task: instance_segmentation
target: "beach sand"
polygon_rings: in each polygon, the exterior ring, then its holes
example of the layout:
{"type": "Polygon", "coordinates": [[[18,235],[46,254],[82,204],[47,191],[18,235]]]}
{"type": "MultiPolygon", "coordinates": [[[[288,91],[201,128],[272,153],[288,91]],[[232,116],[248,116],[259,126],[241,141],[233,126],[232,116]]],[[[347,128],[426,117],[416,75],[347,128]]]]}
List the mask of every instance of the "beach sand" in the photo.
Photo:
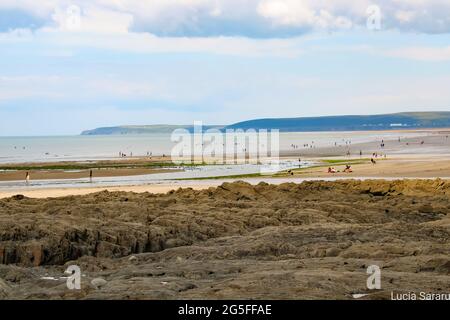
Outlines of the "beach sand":
{"type": "Polygon", "coordinates": [[[26,172],[29,172],[32,179],[35,180],[61,179],[76,179],[89,178],[90,174],[90,170],[92,170],[94,178],[99,177],[110,177],[131,176],[169,172],[173,172],[174,168],[166,168],[168,165],[172,166],[170,158],[154,157],[152,158],[144,158],[124,159],[93,161],[72,161],[50,162],[26,163],[21,163],[1,164],[0,181],[18,181],[25,180],[26,172]]]}
{"type": "MultiPolygon", "coordinates": [[[[341,154],[336,151],[332,157],[326,156],[331,151],[320,149],[310,151],[313,155],[301,157],[305,160],[317,162],[317,166],[306,168],[294,169],[289,172],[282,172],[269,176],[233,178],[170,181],[147,184],[118,186],[118,185],[91,187],[93,186],[62,188],[34,188],[30,186],[26,186],[0,190],[0,198],[9,197],[18,194],[36,198],[56,197],[72,195],[84,195],[105,190],[114,191],[164,193],[180,187],[198,190],[219,186],[223,181],[243,180],[253,184],[265,181],[278,184],[285,182],[301,182],[305,180],[312,180],[323,179],[327,180],[340,179],[369,179],[374,178],[383,179],[407,178],[412,179],[416,178],[429,179],[439,178],[450,179],[450,144],[447,148],[448,140],[441,137],[428,137],[427,142],[423,148],[428,148],[440,153],[417,152],[413,154],[406,152],[403,146],[398,147],[392,146],[385,148],[393,153],[375,159],[377,164],[373,165],[367,157],[372,155],[372,152],[380,152],[374,143],[353,146],[354,150],[365,147],[369,154],[363,154],[362,159],[358,156],[346,157],[346,151],[340,150],[341,154]],[[327,173],[328,166],[340,171],[332,174],[327,173]],[[352,173],[344,172],[346,164],[351,165],[352,173]]],[[[122,176],[148,174],[167,172],[173,172],[174,169],[155,168],[151,169],[135,168],[105,168],[94,171],[94,177],[122,176]]],[[[33,179],[68,178],[83,177],[87,179],[88,171],[84,171],[75,173],[58,171],[44,171],[32,172],[33,179]]],[[[11,173],[7,172],[0,173],[0,180],[9,174],[13,177],[19,176],[23,178],[25,171],[16,171],[11,173]]],[[[291,156],[282,155],[288,159],[296,159],[291,156]]],[[[137,161],[141,164],[148,160],[142,159],[137,161]]],[[[113,161],[110,165],[117,163],[113,161]]]]}
{"type": "MultiPolygon", "coordinates": [[[[301,181],[301,179],[325,179],[348,178],[362,179],[371,178],[450,178],[450,147],[449,130],[440,129],[438,130],[423,130],[417,131],[418,137],[398,140],[384,141],[386,147],[382,148],[379,141],[351,145],[322,148],[307,148],[292,150],[281,150],[280,157],[286,159],[301,159],[315,162],[328,161],[332,163],[322,163],[317,167],[293,170],[292,172],[276,174],[274,177],[266,176],[253,179],[245,178],[247,182],[256,183],[262,180],[275,182],[272,178],[283,179],[287,181],[301,181]],[[374,159],[378,164],[372,165],[369,160],[374,152],[381,156],[374,159]],[[342,172],[347,164],[351,164],[353,173],[342,172]],[[340,172],[333,174],[327,174],[328,167],[333,167],[340,172]]],[[[2,165],[2,168],[11,170],[0,172],[0,181],[24,181],[26,171],[30,172],[32,180],[61,179],[89,179],[89,170],[92,169],[94,178],[103,177],[120,177],[168,172],[175,169],[166,167],[172,164],[169,157],[153,157],[151,158],[134,158],[85,162],[30,163],[2,165]],[[38,168],[55,167],[81,167],[81,170],[38,170],[38,168]],[[27,170],[12,170],[18,166],[27,170]]],[[[40,198],[73,195],[82,195],[103,190],[164,193],[180,186],[201,189],[219,185],[220,181],[216,179],[202,181],[170,181],[162,183],[145,185],[107,186],[95,187],[51,188],[40,189],[26,186],[0,190],[0,198],[7,197],[20,193],[27,196],[40,198]]],[[[401,137],[401,131],[394,131],[401,137]]]]}
{"type": "Polygon", "coordinates": [[[118,191],[142,193],[144,192],[157,193],[166,193],[179,187],[188,188],[199,190],[219,185],[220,181],[203,183],[191,182],[173,183],[175,182],[162,183],[147,185],[123,186],[92,187],[55,188],[27,189],[26,187],[19,189],[15,189],[11,191],[0,191],[0,198],[10,197],[19,194],[29,197],[34,198],[60,197],[72,195],[85,195],[106,190],[110,192],[118,191]]]}
{"type": "Polygon", "coordinates": [[[450,182],[443,180],[362,181],[347,180],[330,182],[317,181],[274,186],[263,183],[253,186],[243,182],[230,183],[200,191],[185,189],[158,195],[148,193],[116,192],[101,192],[88,195],[49,199],[31,199],[20,196],[0,200],[0,264],[0,298],[7,299],[355,299],[355,294],[363,294],[362,299],[389,299],[391,293],[418,292],[450,293],[450,182]],[[67,290],[64,272],[69,265],[78,265],[82,270],[81,290],[67,290]],[[370,290],[366,288],[367,269],[371,264],[381,267],[381,290],[370,290]],[[102,286],[90,284],[94,279],[102,286]]]}
{"type": "MultiPolygon", "coordinates": [[[[89,179],[90,175],[90,170],[29,170],[27,171],[22,170],[18,171],[8,171],[0,172],[0,181],[24,181],[25,179],[26,172],[29,172],[31,179],[36,180],[63,179],[89,179]]],[[[108,177],[116,177],[131,176],[164,173],[178,171],[173,169],[155,169],[133,168],[107,168],[97,169],[93,168],[92,171],[93,178],[108,177]]]]}
{"type": "Polygon", "coordinates": [[[444,160],[430,159],[426,159],[418,157],[405,158],[384,159],[376,159],[376,165],[367,160],[349,159],[347,162],[344,158],[340,164],[328,164],[324,163],[320,167],[316,167],[293,170],[293,175],[289,173],[283,173],[276,176],[283,177],[320,178],[353,178],[357,179],[366,178],[444,178],[450,178],[450,159],[444,160]],[[334,167],[338,172],[332,174],[328,173],[328,167],[334,167]],[[351,166],[352,172],[344,172],[347,163],[351,166]]]}
{"type": "Polygon", "coordinates": [[[257,184],[262,181],[270,183],[278,184],[286,182],[301,182],[305,180],[310,180],[359,179],[363,180],[370,179],[397,179],[401,178],[416,179],[433,179],[437,178],[446,179],[450,179],[450,158],[447,160],[430,159],[421,157],[403,157],[392,159],[379,159],[375,166],[369,160],[364,160],[359,163],[354,164],[352,161],[360,162],[357,158],[347,160],[351,165],[353,173],[346,173],[342,171],[345,169],[345,158],[343,163],[337,164],[328,164],[324,163],[317,167],[292,170],[293,174],[285,172],[277,174],[273,176],[265,176],[250,178],[241,178],[227,179],[225,178],[215,179],[190,180],[159,182],[154,184],[138,185],[89,187],[54,188],[40,188],[24,187],[0,191],[0,198],[10,197],[19,194],[33,198],[59,197],[73,195],[85,195],[106,190],[111,192],[118,191],[142,193],[142,192],[157,193],[165,193],[178,188],[191,188],[195,190],[200,190],[218,186],[225,181],[242,180],[252,184],[257,184]],[[327,173],[328,167],[332,167],[339,171],[341,171],[333,174],[327,173]]]}

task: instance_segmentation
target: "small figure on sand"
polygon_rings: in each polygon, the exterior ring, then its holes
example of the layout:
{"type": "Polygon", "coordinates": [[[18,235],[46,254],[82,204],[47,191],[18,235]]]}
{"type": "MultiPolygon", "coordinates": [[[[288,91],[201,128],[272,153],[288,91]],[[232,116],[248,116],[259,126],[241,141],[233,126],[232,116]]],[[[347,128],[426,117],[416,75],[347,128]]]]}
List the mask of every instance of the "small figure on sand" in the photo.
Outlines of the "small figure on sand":
{"type": "Polygon", "coordinates": [[[328,173],[336,173],[337,172],[335,168],[329,167],[328,169],[328,173]]]}
{"type": "Polygon", "coordinates": [[[348,173],[352,173],[353,172],[350,165],[346,165],[346,169],[345,167],[344,172],[348,173]]]}
{"type": "Polygon", "coordinates": [[[374,166],[376,163],[376,161],[372,158],[371,157],[371,162],[374,166]]]}
{"type": "Polygon", "coordinates": [[[29,172],[26,172],[26,177],[25,178],[27,186],[28,185],[29,185],[30,180],[30,176],[29,172]]]}
{"type": "Polygon", "coordinates": [[[93,174],[92,168],[89,173],[89,178],[91,183],[92,182],[93,174]]]}

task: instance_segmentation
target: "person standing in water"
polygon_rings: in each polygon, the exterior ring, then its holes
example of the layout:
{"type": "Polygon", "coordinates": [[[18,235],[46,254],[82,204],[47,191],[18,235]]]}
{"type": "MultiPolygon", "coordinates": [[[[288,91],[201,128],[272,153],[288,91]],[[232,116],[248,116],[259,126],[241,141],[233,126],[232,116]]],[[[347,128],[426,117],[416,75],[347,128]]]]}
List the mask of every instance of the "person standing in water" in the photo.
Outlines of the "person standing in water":
{"type": "Polygon", "coordinates": [[[89,176],[90,182],[92,182],[93,174],[93,172],[91,168],[90,171],[89,176]]]}
{"type": "Polygon", "coordinates": [[[29,172],[26,172],[26,176],[25,181],[26,179],[26,184],[28,185],[30,181],[30,176],[29,172]]]}

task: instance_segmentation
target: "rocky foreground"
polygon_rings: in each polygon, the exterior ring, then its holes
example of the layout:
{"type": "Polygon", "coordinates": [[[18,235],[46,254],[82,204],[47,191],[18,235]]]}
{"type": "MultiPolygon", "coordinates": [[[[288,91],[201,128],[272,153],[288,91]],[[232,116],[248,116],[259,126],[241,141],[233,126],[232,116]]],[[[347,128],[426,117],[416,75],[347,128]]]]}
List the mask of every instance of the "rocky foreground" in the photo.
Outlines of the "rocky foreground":
{"type": "Polygon", "coordinates": [[[255,186],[242,182],[226,183],[219,187],[200,191],[181,189],[160,195],[146,193],[102,192],[90,195],[48,199],[31,199],[19,195],[0,201],[0,299],[192,299],[252,298],[257,299],[354,299],[354,294],[368,294],[361,299],[391,298],[391,292],[411,292],[450,293],[450,181],[437,180],[306,182],[299,184],[290,183],[277,186],[261,183],[255,186]],[[78,265],[82,270],[81,290],[68,290],[64,272],[69,265],[78,265]],[[374,264],[381,267],[381,290],[367,290],[367,267],[374,264]]]}

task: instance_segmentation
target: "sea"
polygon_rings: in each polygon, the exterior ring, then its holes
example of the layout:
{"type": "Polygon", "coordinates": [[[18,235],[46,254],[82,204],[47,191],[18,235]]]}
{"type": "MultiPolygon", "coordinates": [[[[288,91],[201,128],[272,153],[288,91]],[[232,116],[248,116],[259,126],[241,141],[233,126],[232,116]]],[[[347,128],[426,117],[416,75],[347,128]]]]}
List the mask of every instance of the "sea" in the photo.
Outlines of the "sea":
{"type": "MultiPolygon", "coordinates": [[[[121,153],[138,157],[150,154],[154,156],[170,155],[173,147],[178,143],[171,140],[171,134],[139,134],[137,135],[85,135],[63,136],[15,137],[0,137],[0,163],[52,162],[65,161],[83,161],[117,159],[121,153]]],[[[305,145],[313,147],[332,147],[336,145],[347,145],[374,141],[391,140],[400,138],[408,138],[425,135],[424,133],[412,132],[383,132],[370,131],[366,132],[307,132],[279,133],[279,146],[281,151],[293,150],[293,145],[301,148],[305,145]]]]}
{"type": "MultiPolygon", "coordinates": [[[[120,153],[135,157],[170,155],[173,147],[177,144],[170,134],[140,134],[138,135],[91,135],[34,137],[0,137],[0,164],[41,163],[45,162],[110,160],[119,159],[120,153]]],[[[225,164],[207,165],[192,167],[175,166],[173,172],[123,177],[95,177],[91,180],[87,178],[81,179],[67,179],[31,180],[28,184],[24,181],[6,181],[0,182],[0,190],[20,190],[24,188],[60,188],[83,187],[96,187],[124,185],[141,185],[166,183],[171,180],[176,184],[183,180],[202,178],[209,178],[260,173],[267,164],[225,164]]],[[[284,151],[296,151],[300,153],[303,148],[315,148],[341,146],[377,141],[385,141],[423,136],[424,132],[382,132],[371,131],[367,132],[313,132],[279,133],[279,145],[280,153],[284,151]]],[[[309,167],[315,165],[313,161],[297,159],[282,159],[277,163],[280,170],[309,167]]]]}

